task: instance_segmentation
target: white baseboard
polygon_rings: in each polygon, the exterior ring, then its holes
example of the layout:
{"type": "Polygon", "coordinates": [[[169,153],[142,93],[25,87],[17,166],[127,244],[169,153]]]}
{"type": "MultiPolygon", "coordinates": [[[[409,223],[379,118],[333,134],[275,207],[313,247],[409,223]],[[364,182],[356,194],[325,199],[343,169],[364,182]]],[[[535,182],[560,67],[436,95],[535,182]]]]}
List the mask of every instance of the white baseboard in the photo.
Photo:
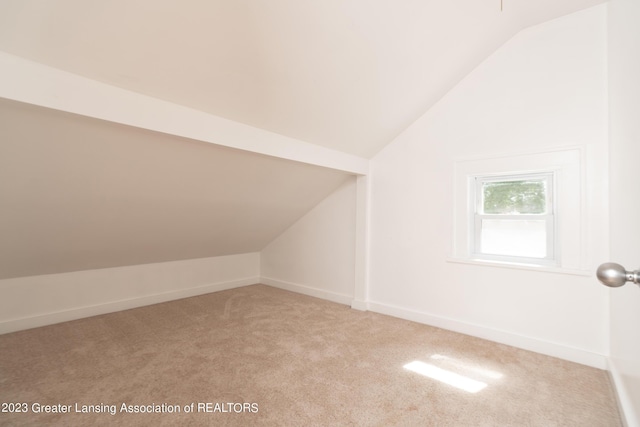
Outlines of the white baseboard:
{"type": "MultiPolygon", "coordinates": [[[[609,375],[612,383],[624,424],[627,427],[640,427],[640,403],[637,398],[633,395],[631,389],[632,387],[625,378],[619,365],[614,359],[608,357],[607,362],[609,375]]],[[[637,394],[640,389],[640,378],[634,380],[639,384],[635,385],[637,394]]]]}
{"type": "Polygon", "coordinates": [[[354,299],[351,302],[351,308],[357,310],[361,311],[365,311],[369,310],[369,306],[367,301],[354,299]]]}
{"type": "Polygon", "coordinates": [[[463,322],[452,319],[391,305],[373,302],[365,303],[371,311],[420,323],[488,340],[542,354],[601,369],[607,369],[606,356],[584,350],[520,335],[463,322]]]}
{"type": "Polygon", "coordinates": [[[281,289],[319,298],[346,305],[351,305],[353,298],[352,296],[337,293],[324,290],[303,285],[283,281],[276,279],[265,277],[261,277],[260,283],[281,289]]]}
{"type": "Polygon", "coordinates": [[[260,278],[256,276],[237,280],[221,282],[202,286],[161,293],[89,306],[54,312],[22,318],[8,320],[0,322],[0,334],[2,334],[84,318],[155,304],[175,300],[246,286],[259,283],[260,278]]]}

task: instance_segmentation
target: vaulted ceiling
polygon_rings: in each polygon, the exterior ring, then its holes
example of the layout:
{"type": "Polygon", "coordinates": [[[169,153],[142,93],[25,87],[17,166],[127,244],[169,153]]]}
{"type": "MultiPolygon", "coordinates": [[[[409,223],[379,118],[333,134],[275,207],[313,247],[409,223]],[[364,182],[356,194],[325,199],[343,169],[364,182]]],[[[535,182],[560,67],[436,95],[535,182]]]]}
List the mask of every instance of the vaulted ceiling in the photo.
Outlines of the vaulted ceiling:
{"type": "Polygon", "coordinates": [[[0,278],[13,277],[255,252],[259,251],[347,179],[350,175],[338,171],[241,151],[29,105],[0,99],[0,278]]]}
{"type": "MultiPolygon", "coordinates": [[[[36,70],[29,83],[0,66],[0,249],[0,278],[23,276],[258,251],[351,176],[355,169],[336,167],[318,161],[296,162],[303,152],[307,161],[315,153],[341,153],[349,164],[371,158],[497,48],[523,28],[604,2],[600,0],[149,0],[1,0],[0,5],[0,64],[10,55],[47,66],[36,70]],[[68,88],[88,88],[87,79],[146,96],[140,106],[156,103],[169,120],[156,117],[161,129],[101,116],[81,108],[58,108],[59,101],[85,99],[93,95],[68,88]],[[80,84],[48,91],[46,85],[63,80],[45,79],[55,68],[77,76],[80,84]],[[211,132],[221,123],[234,131],[244,151],[223,147],[233,132],[211,132]],[[43,90],[54,105],[32,101],[36,91],[43,90]],[[271,150],[260,146],[283,143],[271,150]],[[190,139],[188,130],[198,127],[190,139]],[[212,120],[213,128],[201,125],[212,120]]],[[[108,112],[136,114],[138,104],[108,104],[108,112]]],[[[139,109],[143,123],[156,113],[139,109]]],[[[115,99],[135,99],[114,89],[115,99]]],[[[90,104],[99,110],[102,98],[90,104]]],[[[109,93],[102,85],[96,93],[109,93]]]]}
{"type": "Polygon", "coordinates": [[[0,4],[0,50],[87,77],[294,138],[365,157],[371,157],[426,110],[493,51],[523,28],[603,2],[601,0],[184,0],[3,0],[0,4]]]}

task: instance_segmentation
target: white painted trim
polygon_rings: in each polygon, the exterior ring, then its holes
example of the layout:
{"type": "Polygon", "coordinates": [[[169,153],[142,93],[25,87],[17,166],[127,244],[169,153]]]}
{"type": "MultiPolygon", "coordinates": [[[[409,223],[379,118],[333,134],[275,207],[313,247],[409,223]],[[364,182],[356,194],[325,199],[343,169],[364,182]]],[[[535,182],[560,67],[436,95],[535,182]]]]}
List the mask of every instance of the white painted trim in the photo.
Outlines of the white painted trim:
{"type": "Polygon", "coordinates": [[[371,177],[365,175],[357,177],[356,186],[356,194],[355,257],[354,300],[364,301],[368,300],[369,284],[370,246],[370,237],[371,181],[371,177]]]}
{"type": "Polygon", "coordinates": [[[522,264],[498,261],[486,260],[471,258],[464,258],[448,257],[445,262],[481,266],[485,267],[504,268],[533,271],[545,273],[561,274],[587,277],[594,276],[592,271],[572,269],[557,267],[553,267],[537,265],[522,264]]]}
{"type": "Polygon", "coordinates": [[[640,427],[640,405],[637,401],[635,404],[627,389],[624,379],[616,361],[613,358],[609,357],[607,361],[609,375],[617,400],[622,419],[626,427],[640,427]]]}
{"type": "Polygon", "coordinates": [[[161,293],[89,306],[82,307],[22,318],[9,320],[0,322],[0,334],[2,334],[84,318],[165,302],[251,285],[259,283],[261,278],[257,276],[235,280],[215,283],[197,287],[161,293]]]}
{"type": "Polygon", "coordinates": [[[601,369],[606,369],[606,356],[556,343],[541,340],[504,331],[489,328],[423,312],[391,305],[374,302],[369,302],[368,306],[371,311],[420,323],[472,336],[542,354],[601,369]]]}
{"type": "Polygon", "coordinates": [[[356,299],[353,299],[351,303],[351,308],[356,310],[363,311],[368,311],[369,309],[369,305],[367,301],[360,300],[356,299]]]}
{"type": "Polygon", "coordinates": [[[453,252],[449,255],[449,259],[474,260],[473,250],[471,246],[474,226],[473,207],[476,201],[469,187],[470,178],[476,176],[531,174],[555,172],[555,200],[563,200],[556,205],[555,219],[556,225],[556,245],[555,257],[559,270],[576,271],[585,270],[587,265],[586,241],[587,235],[587,226],[586,204],[587,199],[585,170],[587,166],[586,149],[585,145],[579,145],[524,152],[517,152],[512,155],[498,154],[489,157],[479,156],[454,160],[453,235],[453,252]]]}
{"type": "Polygon", "coordinates": [[[361,175],[368,172],[369,160],[364,158],[277,134],[179,105],[109,85],[0,51],[0,97],[85,116],[201,141],[223,146],[361,175]]]}
{"type": "Polygon", "coordinates": [[[303,285],[266,277],[261,277],[260,283],[281,289],[314,297],[346,305],[350,305],[354,297],[347,295],[328,291],[303,285]]]}
{"type": "Polygon", "coordinates": [[[539,147],[532,149],[509,152],[504,151],[493,154],[482,154],[470,156],[458,156],[453,159],[455,163],[473,162],[487,160],[493,160],[503,158],[509,158],[525,156],[530,156],[544,154],[549,154],[561,152],[577,150],[581,152],[581,160],[584,160],[585,145],[575,144],[566,145],[543,147],[539,147]]]}

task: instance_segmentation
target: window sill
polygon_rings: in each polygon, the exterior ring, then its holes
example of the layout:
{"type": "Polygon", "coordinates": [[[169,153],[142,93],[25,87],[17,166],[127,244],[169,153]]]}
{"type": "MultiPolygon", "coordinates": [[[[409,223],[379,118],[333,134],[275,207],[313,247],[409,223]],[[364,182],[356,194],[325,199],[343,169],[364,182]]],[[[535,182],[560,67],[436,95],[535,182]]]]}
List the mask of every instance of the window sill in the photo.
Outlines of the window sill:
{"type": "Polygon", "coordinates": [[[470,258],[462,258],[448,257],[445,262],[453,263],[473,265],[488,267],[503,268],[523,270],[549,273],[570,275],[587,277],[593,275],[592,271],[565,268],[559,267],[553,267],[541,265],[523,264],[500,261],[486,260],[470,258]]]}

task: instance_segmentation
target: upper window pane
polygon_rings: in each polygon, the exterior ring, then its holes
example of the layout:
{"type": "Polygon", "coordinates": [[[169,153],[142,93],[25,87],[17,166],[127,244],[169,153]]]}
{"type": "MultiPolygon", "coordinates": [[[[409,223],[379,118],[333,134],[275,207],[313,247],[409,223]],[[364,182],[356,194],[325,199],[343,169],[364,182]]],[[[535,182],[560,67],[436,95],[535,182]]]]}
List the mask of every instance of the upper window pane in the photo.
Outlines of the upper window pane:
{"type": "Polygon", "coordinates": [[[544,214],[548,213],[547,200],[547,179],[543,178],[539,179],[514,180],[506,181],[486,181],[482,182],[481,194],[482,194],[480,210],[482,214],[504,214],[508,215],[527,214],[544,214]]]}

